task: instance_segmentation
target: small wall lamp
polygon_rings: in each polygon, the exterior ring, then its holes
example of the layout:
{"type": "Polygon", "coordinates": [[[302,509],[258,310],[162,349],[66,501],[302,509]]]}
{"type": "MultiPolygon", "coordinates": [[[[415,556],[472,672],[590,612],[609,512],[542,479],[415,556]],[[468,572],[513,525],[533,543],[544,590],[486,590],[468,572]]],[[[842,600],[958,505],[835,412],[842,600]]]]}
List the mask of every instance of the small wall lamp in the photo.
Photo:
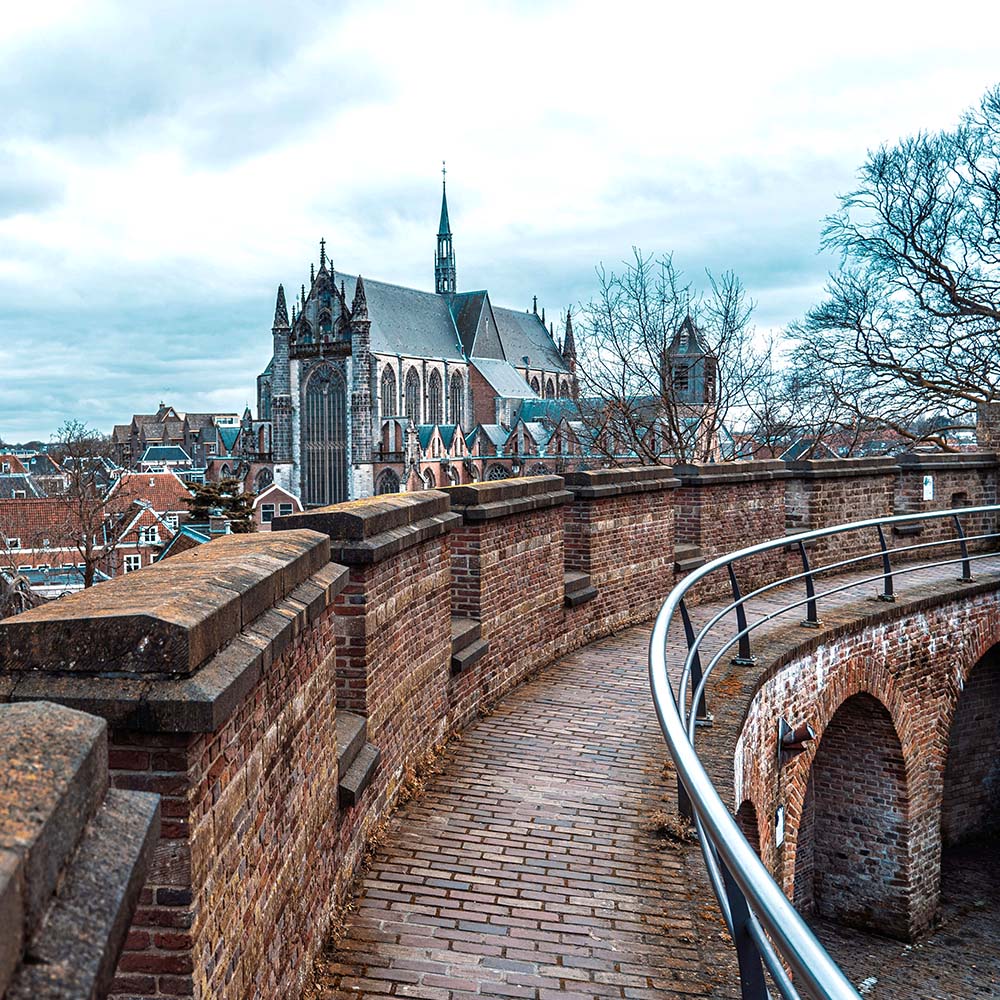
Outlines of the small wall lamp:
{"type": "Polygon", "coordinates": [[[779,720],[778,741],[778,750],[779,764],[785,764],[793,758],[807,750],[806,744],[815,739],[816,733],[810,724],[802,723],[794,729],[783,717],[779,720]]]}

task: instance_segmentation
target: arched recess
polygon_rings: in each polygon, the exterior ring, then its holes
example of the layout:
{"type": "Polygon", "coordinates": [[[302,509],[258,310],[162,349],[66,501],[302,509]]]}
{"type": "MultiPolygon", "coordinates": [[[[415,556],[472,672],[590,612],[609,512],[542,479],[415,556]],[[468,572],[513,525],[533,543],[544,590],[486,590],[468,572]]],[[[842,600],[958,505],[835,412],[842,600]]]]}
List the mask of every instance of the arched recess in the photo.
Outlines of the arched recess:
{"type": "Polygon", "coordinates": [[[437,484],[434,471],[428,467],[423,474],[422,479],[424,488],[429,489],[436,489],[437,484]]]}
{"type": "Polygon", "coordinates": [[[760,856],[760,840],[757,813],[753,802],[745,799],[736,813],[736,820],[742,833],[756,853],[760,856]]]}
{"type": "Polygon", "coordinates": [[[508,469],[501,465],[494,464],[490,466],[487,472],[486,479],[489,481],[496,481],[510,478],[510,473],[508,469]]]}
{"type": "Polygon", "coordinates": [[[560,381],[560,396],[567,399],[570,395],[570,391],[569,382],[564,379],[560,381]]]}
{"type": "Polygon", "coordinates": [[[384,469],[380,474],[376,483],[376,494],[379,495],[398,493],[400,488],[400,478],[395,472],[389,469],[384,469]]]}
{"type": "Polygon", "coordinates": [[[387,365],[383,371],[380,388],[380,415],[384,418],[397,415],[398,406],[395,374],[391,366],[387,365]]]}
{"type": "Polygon", "coordinates": [[[459,372],[453,372],[450,378],[449,393],[449,422],[453,424],[464,424],[464,384],[462,376],[459,372]]]}
{"type": "Polygon", "coordinates": [[[254,489],[256,493],[259,493],[269,486],[273,481],[273,475],[270,468],[262,468],[257,472],[254,483],[254,489]]]}
{"type": "Polygon", "coordinates": [[[554,399],[556,394],[555,391],[555,385],[553,379],[549,378],[546,382],[545,389],[545,398],[550,399],[554,399]]]}
{"type": "Polygon", "coordinates": [[[972,839],[1000,831],[1000,646],[992,646],[971,670],[960,693],[950,729],[944,779],[941,821],[942,846],[948,848],[972,839]]]}
{"type": "Polygon", "coordinates": [[[346,387],[342,375],[330,365],[325,364],[311,371],[304,389],[302,415],[303,499],[307,506],[322,506],[345,501],[347,497],[346,387]]]}
{"type": "Polygon", "coordinates": [[[441,376],[437,369],[432,369],[428,381],[428,408],[427,423],[438,425],[444,423],[443,404],[443,384],[441,376]]]}
{"type": "Polygon", "coordinates": [[[910,887],[908,800],[906,771],[901,745],[890,715],[880,701],[865,692],[845,699],[822,734],[812,765],[796,842],[794,901],[803,911],[904,939],[910,937],[910,887]]]}
{"type": "Polygon", "coordinates": [[[404,385],[405,407],[405,416],[415,424],[421,423],[421,387],[420,378],[415,368],[410,368],[407,373],[404,385]]]}
{"type": "Polygon", "coordinates": [[[530,385],[535,394],[541,396],[539,380],[536,377],[532,376],[530,383],[530,385]]]}

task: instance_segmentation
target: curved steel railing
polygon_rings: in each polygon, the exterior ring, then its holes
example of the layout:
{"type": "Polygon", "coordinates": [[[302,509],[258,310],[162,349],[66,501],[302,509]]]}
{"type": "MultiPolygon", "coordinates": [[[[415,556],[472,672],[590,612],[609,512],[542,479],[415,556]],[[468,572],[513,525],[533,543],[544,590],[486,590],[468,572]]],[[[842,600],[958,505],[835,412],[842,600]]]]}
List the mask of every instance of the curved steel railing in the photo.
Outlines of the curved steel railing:
{"type": "Polygon", "coordinates": [[[695,747],[697,724],[708,716],[705,706],[707,682],[713,670],[734,645],[738,648],[733,663],[754,663],[749,639],[754,629],[796,608],[806,607],[805,627],[819,626],[818,607],[821,599],[874,582],[881,583],[880,600],[894,601],[894,578],[919,570],[961,564],[963,582],[972,580],[971,563],[996,554],[990,551],[969,555],[968,543],[997,540],[1000,533],[990,531],[966,537],[961,522],[962,517],[987,514],[995,524],[1000,504],[863,520],[770,540],[715,559],[689,574],[672,590],[656,618],[649,646],[650,685],[659,722],[675,763],[681,807],[694,822],[712,886],[736,948],[743,1000],[763,1000],[768,997],[764,968],[783,998],[798,1000],[797,984],[816,1000],[859,1000],[859,995],[778,886],[744,836],[702,765],[695,747]],[[761,586],[743,596],[734,567],[743,559],[772,551],[797,547],[804,570],[761,586]],[[695,633],[684,603],[684,595],[702,579],[720,570],[726,570],[734,599],[695,633]],[[879,549],[821,566],[811,566],[806,545],[825,537],[864,531],[876,532],[879,549]],[[955,536],[890,548],[885,541],[885,528],[951,518],[955,536]],[[747,624],[745,604],[752,599],[798,581],[806,593],[747,624]],[[689,647],[675,693],[669,678],[666,642],[678,613],[689,647]],[[861,566],[878,559],[879,572],[837,584],[818,594],[814,585],[817,575],[861,566]],[[711,630],[730,615],[736,616],[736,631],[727,635],[706,666],[701,663],[701,645],[711,630]],[[946,546],[959,547],[958,557],[893,566],[892,556],[918,554],[946,546]]]}

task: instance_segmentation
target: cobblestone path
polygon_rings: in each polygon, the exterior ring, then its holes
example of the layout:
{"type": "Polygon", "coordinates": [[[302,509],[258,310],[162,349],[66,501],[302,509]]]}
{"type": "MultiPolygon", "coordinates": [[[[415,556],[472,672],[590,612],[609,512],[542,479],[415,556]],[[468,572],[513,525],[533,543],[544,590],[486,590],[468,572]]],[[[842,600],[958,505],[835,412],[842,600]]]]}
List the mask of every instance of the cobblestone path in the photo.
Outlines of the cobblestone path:
{"type": "MultiPolygon", "coordinates": [[[[424,794],[401,809],[393,819],[339,943],[317,962],[310,994],[323,1000],[392,996],[445,1000],[488,996],[559,1000],[737,996],[735,961],[704,872],[699,847],[663,836],[663,823],[673,811],[674,785],[650,700],[646,672],[647,628],[632,628],[566,656],[508,695],[489,716],[479,720],[455,743],[443,768],[428,781],[424,794]]],[[[897,969],[880,985],[870,984],[867,996],[897,1000],[1000,996],[993,988],[1000,965],[1000,920],[994,898],[988,915],[975,907],[970,938],[957,914],[947,948],[952,966],[974,974],[937,979],[941,948],[909,948],[868,935],[821,929],[824,940],[859,985],[891,952],[897,969]]],[[[921,570],[896,581],[900,597],[954,575],[954,570],[921,570]]],[[[826,621],[848,618],[856,593],[827,598],[821,610],[826,621]]],[[[751,620],[782,603],[781,591],[748,605],[751,620]]],[[[793,625],[775,621],[764,627],[756,641],[766,642],[793,625]]],[[[697,626],[721,604],[691,609],[697,626]]],[[[980,580],[999,569],[993,558],[975,569],[980,580]]]]}

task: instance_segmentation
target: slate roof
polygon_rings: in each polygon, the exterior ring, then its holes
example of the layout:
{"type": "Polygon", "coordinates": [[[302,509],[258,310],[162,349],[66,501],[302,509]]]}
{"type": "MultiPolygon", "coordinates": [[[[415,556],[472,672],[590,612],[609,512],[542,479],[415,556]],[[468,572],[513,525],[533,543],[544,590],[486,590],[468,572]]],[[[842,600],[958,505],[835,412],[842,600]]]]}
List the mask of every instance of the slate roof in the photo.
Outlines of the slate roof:
{"type": "Polygon", "coordinates": [[[26,498],[41,497],[45,495],[27,475],[21,474],[0,474],[0,499],[12,499],[15,492],[23,492],[26,498]]]}
{"type": "Polygon", "coordinates": [[[575,400],[569,399],[548,399],[535,398],[524,400],[520,405],[517,412],[518,419],[527,422],[545,420],[556,422],[564,416],[568,419],[578,415],[579,408],[575,400]]]}
{"type": "MultiPolygon", "coordinates": [[[[364,285],[371,324],[371,350],[376,353],[393,354],[460,361],[465,360],[446,296],[364,278],[364,285]]],[[[343,280],[347,299],[353,301],[356,283],[356,277],[337,274],[343,280]]]]}
{"type": "Polygon", "coordinates": [[[144,463],[179,462],[190,463],[191,458],[180,446],[150,446],[145,450],[140,461],[144,463]]]}
{"type": "Polygon", "coordinates": [[[501,449],[510,434],[501,424],[481,424],[466,436],[466,446],[471,448],[478,433],[484,434],[493,446],[495,450],[501,449]]]}
{"type": "Polygon", "coordinates": [[[689,314],[676,332],[669,345],[668,352],[674,354],[707,355],[710,351],[700,331],[693,322],[689,314]]]}
{"type": "Polygon", "coordinates": [[[487,295],[486,291],[473,291],[454,295],[451,302],[451,309],[465,355],[471,356],[479,322],[485,303],[487,295]]]}
{"type": "Polygon", "coordinates": [[[479,372],[500,397],[525,399],[536,398],[536,394],[520,374],[507,361],[485,358],[473,358],[471,363],[479,372]]]}
{"type": "Polygon", "coordinates": [[[568,370],[555,343],[537,315],[494,306],[493,311],[508,360],[513,364],[521,366],[526,355],[529,359],[527,367],[568,374],[568,370]]]}
{"type": "Polygon", "coordinates": [[[450,425],[439,425],[439,432],[443,444],[446,449],[450,449],[457,429],[457,425],[452,424],[450,425]]]}
{"type": "Polygon", "coordinates": [[[218,429],[220,439],[226,449],[227,453],[231,453],[240,433],[240,428],[231,426],[220,426],[218,429]]]}
{"type": "Polygon", "coordinates": [[[61,469],[48,455],[42,454],[36,454],[26,459],[22,459],[22,464],[26,465],[29,474],[34,475],[61,475],[61,469]]]}
{"type": "Polygon", "coordinates": [[[417,426],[418,437],[421,450],[425,452],[433,435],[435,425],[431,424],[422,424],[417,426]]]}

